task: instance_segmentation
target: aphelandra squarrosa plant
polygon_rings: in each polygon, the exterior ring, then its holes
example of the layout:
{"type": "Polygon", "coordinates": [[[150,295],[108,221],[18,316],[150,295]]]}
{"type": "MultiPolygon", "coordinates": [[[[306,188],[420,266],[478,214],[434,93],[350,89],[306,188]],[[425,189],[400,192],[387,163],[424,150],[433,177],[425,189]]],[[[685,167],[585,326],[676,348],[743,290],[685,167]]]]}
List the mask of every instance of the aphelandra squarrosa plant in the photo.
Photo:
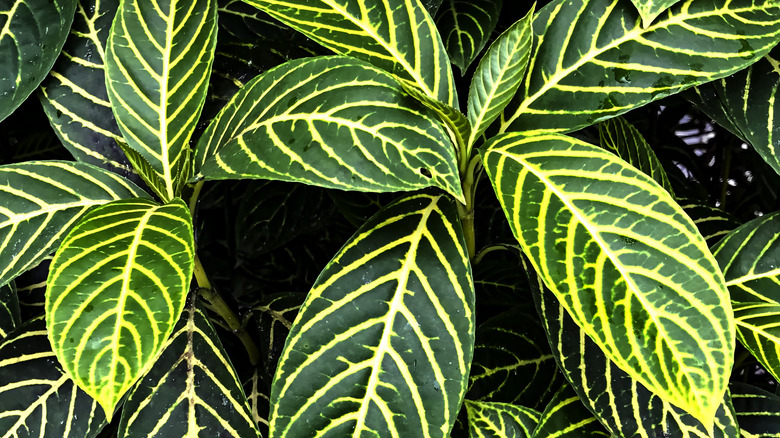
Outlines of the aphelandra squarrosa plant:
{"type": "MultiPolygon", "coordinates": [[[[60,140],[76,160],[19,162],[0,166],[0,273],[4,339],[0,347],[0,436],[258,436],[262,428],[272,437],[449,437],[463,407],[470,436],[737,437],[741,428],[728,389],[737,338],[767,371],[780,378],[778,352],[780,216],[769,213],[736,229],[710,250],[648,143],[621,114],[681,91],[712,118],[753,147],[774,171],[780,172],[774,123],[774,98],[780,74],[774,48],[780,39],[780,4],[771,0],[699,0],[679,1],[557,0],[535,7],[501,32],[493,32],[499,16],[510,7],[500,1],[336,0],[155,1],[29,0],[6,3],[2,39],[2,118],[13,112],[35,90],[60,140]],[[209,278],[218,268],[199,261],[199,198],[217,180],[280,180],[342,191],[398,194],[352,234],[318,276],[291,326],[270,387],[267,418],[259,409],[262,391],[243,382],[233,365],[260,361],[256,338],[209,278]],[[215,116],[201,114],[210,84],[215,86],[218,21],[228,16],[259,17],[278,31],[300,31],[314,56],[292,58],[246,82],[215,116]],[[532,293],[512,297],[520,305],[533,299],[536,316],[515,309],[476,328],[474,268],[497,248],[477,248],[477,183],[491,185],[521,252],[532,293]],[[483,333],[506,350],[527,344],[537,363],[556,364],[565,381],[551,377],[539,407],[471,395],[474,383],[494,372],[475,342],[483,333]],[[45,316],[21,321],[14,280],[52,255],[45,292],[45,316]],[[232,330],[245,351],[230,355],[216,333],[214,324],[232,330]],[[512,339],[500,325],[519,321],[543,334],[512,339]],[[567,134],[598,123],[601,147],[567,134]],[[458,93],[453,64],[470,86],[458,93]]],[[[513,373],[511,385],[522,386],[528,375],[513,373]]]]}

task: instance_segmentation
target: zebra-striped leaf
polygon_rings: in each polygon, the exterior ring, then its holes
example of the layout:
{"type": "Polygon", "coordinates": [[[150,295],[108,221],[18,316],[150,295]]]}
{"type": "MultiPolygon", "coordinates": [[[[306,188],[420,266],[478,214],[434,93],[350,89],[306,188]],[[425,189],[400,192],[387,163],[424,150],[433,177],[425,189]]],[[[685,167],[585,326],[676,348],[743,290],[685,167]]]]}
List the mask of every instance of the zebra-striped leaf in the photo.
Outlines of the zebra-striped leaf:
{"type": "Polygon", "coordinates": [[[679,2],[681,0],[631,0],[634,5],[637,9],[642,19],[642,24],[643,28],[647,28],[656,17],[673,5],[679,2]]]}
{"type": "Polygon", "coordinates": [[[443,42],[452,63],[459,67],[464,77],[471,63],[475,60],[486,44],[496,26],[502,7],[502,0],[447,0],[438,10],[435,21],[438,29],[442,36],[443,42]]]}
{"type": "Polygon", "coordinates": [[[58,365],[50,344],[44,318],[36,318],[21,326],[0,344],[0,438],[38,437],[91,438],[96,436],[107,423],[106,418],[98,403],[77,387],[58,365]]]}
{"type": "Polygon", "coordinates": [[[519,20],[502,33],[491,45],[486,53],[480,61],[472,79],[469,91],[467,117],[473,129],[467,143],[472,146],[498,116],[517,91],[520,85],[527,66],[531,45],[533,11],[529,11],[525,18],[519,20]]]}
{"type": "Polygon", "coordinates": [[[191,217],[187,206],[179,198],[163,207],[139,198],[112,202],[94,209],[85,215],[63,241],[50,266],[46,299],[46,319],[55,353],[63,367],[79,386],[100,403],[109,418],[117,403],[143,373],[161,350],[183,308],[193,270],[193,238],[191,217]]]}
{"type": "Polygon", "coordinates": [[[61,142],[77,160],[108,169],[128,178],[134,177],[141,182],[115,142],[121,138],[107,95],[104,69],[104,54],[109,31],[118,6],[118,1],[79,0],[70,34],[60,56],[39,89],[39,98],[51,125],[61,142]]]}
{"type": "Polygon", "coordinates": [[[743,438],[770,438],[780,436],[780,396],[771,393],[751,385],[735,382],[730,385],[734,406],[743,438]]]}
{"type": "Polygon", "coordinates": [[[272,389],[271,437],[330,435],[335,436],[413,436],[446,437],[455,421],[466,387],[474,340],[474,292],[468,257],[454,202],[447,197],[418,194],[401,199],[386,207],[362,226],[326,267],[318,278],[294,324],[278,366],[272,389]]]}
{"type": "Polygon", "coordinates": [[[780,115],[780,102],[777,101],[780,84],[780,47],[776,47],[757,62],[746,69],[726,78],[696,87],[688,96],[697,106],[721,125],[750,144],[775,171],[780,175],[780,124],[776,123],[780,115]]]}
{"type": "Polygon", "coordinates": [[[363,59],[412,84],[430,97],[458,109],[458,100],[448,56],[434,22],[419,0],[244,0],[275,18],[337,53],[363,59]]]}
{"type": "Polygon", "coordinates": [[[777,380],[780,376],[780,327],[777,323],[780,316],[780,211],[750,221],[728,234],[712,251],[723,272],[730,293],[736,321],[738,339],[777,380]]]}
{"type": "Polygon", "coordinates": [[[530,438],[542,414],[532,409],[506,403],[482,402],[466,400],[465,404],[469,420],[469,438],[530,438]]]}
{"type": "Polygon", "coordinates": [[[15,284],[12,281],[4,285],[0,286],[0,341],[12,331],[21,324],[21,312],[15,284]]]}
{"type": "Polygon", "coordinates": [[[573,389],[568,385],[564,385],[555,395],[540,416],[532,438],[572,438],[595,437],[611,437],[594,416],[582,403],[573,389]]]}
{"type": "Polygon", "coordinates": [[[734,323],[725,282],[701,235],[683,211],[656,182],[607,151],[572,138],[556,134],[537,135],[509,134],[496,137],[486,145],[483,154],[484,165],[515,235],[542,280],[550,287],[573,318],[617,366],[661,398],[687,411],[709,428],[723,397],[733,361],[734,323]]]}
{"type": "Polygon", "coordinates": [[[414,190],[437,185],[461,200],[462,195],[454,151],[447,134],[437,121],[388,74],[365,62],[353,58],[334,56],[290,61],[250,81],[211,123],[197,145],[195,161],[196,170],[207,179],[259,178],[298,182],[343,190],[384,191],[414,190]]]}
{"type": "Polygon", "coordinates": [[[243,385],[243,388],[252,417],[261,436],[268,436],[270,404],[270,387],[271,389],[270,379],[266,379],[266,373],[256,366],[251,376],[243,385]]]}
{"type": "Polygon", "coordinates": [[[0,122],[12,113],[40,84],[55,62],[65,42],[74,16],[77,0],[6,0],[0,6],[0,57],[3,61],[0,65],[0,122]]]}
{"type": "Polygon", "coordinates": [[[608,118],[690,87],[727,76],[744,68],[761,58],[780,40],[780,4],[772,0],[687,0],[676,5],[646,28],[642,28],[640,17],[632,4],[621,0],[556,0],[544,7],[534,19],[534,47],[529,64],[529,72],[516,97],[503,113],[501,131],[517,130],[571,131],[608,118]]]}
{"type": "Polygon", "coordinates": [[[114,200],[133,197],[149,197],[146,193],[134,184],[114,174],[89,164],[60,161],[30,162],[0,166],[0,285],[5,283],[38,263],[57,248],[62,238],[75,223],[79,217],[92,207],[114,200]]]}
{"type": "Polygon", "coordinates": [[[198,0],[194,1],[166,0],[155,2],[136,0],[122,0],[110,31],[105,55],[106,83],[109,99],[119,128],[127,144],[141,155],[152,167],[164,183],[163,200],[168,201],[177,196],[177,178],[188,165],[186,151],[205,100],[216,40],[216,0],[198,0]]]}
{"type": "Polygon", "coordinates": [[[740,222],[732,215],[722,209],[705,204],[697,200],[685,198],[676,198],[676,201],[693,221],[709,247],[712,247],[726,235],[731,231],[739,226],[740,222]]]}
{"type": "Polygon", "coordinates": [[[248,438],[258,436],[255,423],[234,369],[215,331],[204,314],[192,304],[185,309],[155,364],[134,389],[123,406],[118,437],[152,436],[181,437],[194,437],[198,436],[248,438]]]}

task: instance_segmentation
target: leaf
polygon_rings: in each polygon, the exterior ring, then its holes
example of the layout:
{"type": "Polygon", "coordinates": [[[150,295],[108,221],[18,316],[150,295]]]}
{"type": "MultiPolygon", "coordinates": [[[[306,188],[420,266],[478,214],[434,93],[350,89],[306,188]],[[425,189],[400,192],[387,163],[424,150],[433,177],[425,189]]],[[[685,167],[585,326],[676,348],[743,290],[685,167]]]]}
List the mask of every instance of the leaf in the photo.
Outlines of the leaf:
{"type": "Polygon", "coordinates": [[[674,195],[671,184],[657,156],[638,130],[622,117],[617,117],[601,122],[598,126],[601,147],[613,153],[656,181],[660,185],[670,194],[674,195]]]}
{"type": "Polygon", "coordinates": [[[732,230],[739,226],[740,222],[734,217],[720,208],[710,206],[694,199],[678,198],[675,200],[692,220],[710,248],[714,245],[732,230]]]}
{"type": "Polygon", "coordinates": [[[747,384],[735,382],[730,385],[738,420],[741,428],[742,436],[747,438],[770,437],[780,436],[780,398],[776,395],[747,384]]]}
{"type": "Polygon", "coordinates": [[[4,59],[0,66],[0,122],[12,113],[36,89],[46,76],[57,58],[64,44],[72,22],[77,0],[15,0],[4,1],[0,9],[0,59],[4,59]]]}
{"type": "Polygon", "coordinates": [[[517,95],[502,116],[500,132],[529,130],[572,131],[626,112],[632,109],[690,87],[730,75],[758,60],[780,40],[780,4],[772,0],[687,0],[676,5],[646,28],[642,28],[638,13],[628,2],[613,0],[555,0],[538,12],[534,21],[535,40],[526,78],[517,95]]]}
{"type": "Polygon", "coordinates": [[[437,12],[435,23],[440,33],[451,62],[460,68],[462,76],[466,76],[466,71],[471,63],[475,60],[488,41],[498,21],[502,6],[502,0],[474,0],[470,1],[458,0],[447,0],[437,12]]]}
{"type": "Polygon", "coordinates": [[[780,83],[780,47],[776,47],[757,62],[746,69],[726,78],[696,87],[687,96],[698,107],[719,124],[750,144],[773,169],[780,175],[780,127],[776,121],[780,114],[776,114],[780,106],[780,102],[776,102],[778,87],[780,83]]]}
{"type": "Polygon", "coordinates": [[[58,247],[62,238],[81,216],[92,207],[114,200],[133,197],[149,197],[146,193],[132,183],[112,173],[88,164],[63,161],[41,161],[0,166],[0,285],[5,283],[30,268],[35,266],[58,247]]]}
{"type": "Polygon", "coordinates": [[[397,0],[244,0],[250,4],[337,53],[362,59],[411,83],[430,97],[458,109],[458,100],[448,56],[433,20],[419,1],[397,0]]]}
{"type": "Polygon", "coordinates": [[[642,27],[646,28],[651,25],[652,21],[662,13],[669,8],[681,0],[631,0],[642,18],[642,27]]]}
{"type": "Polygon", "coordinates": [[[0,287],[0,341],[4,338],[18,326],[21,324],[21,312],[15,284],[12,281],[0,287]]]}
{"type": "Polygon", "coordinates": [[[517,21],[499,36],[491,45],[480,61],[473,76],[468,95],[468,119],[472,127],[471,135],[468,140],[467,145],[472,146],[498,116],[518,90],[526,70],[531,49],[533,9],[525,17],[517,21]]]}
{"type": "Polygon", "coordinates": [[[500,438],[530,438],[537,424],[541,414],[532,409],[505,403],[478,402],[466,400],[465,404],[469,419],[469,430],[471,438],[491,437],[500,438]]]}
{"type": "Polygon", "coordinates": [[[39,89],[39,98],[51,125],[61,142],[78,161],[85,162],[113,171],[127,178],[134,178],[140,181],[117,144],[121,137],[108,100],[104,69],[105,48],[110,28],[118,6],[118,1],[79,0],[73,24],[60,56],[39,89]]]}
{"type": "Polygon", "coordinates": [[[713,253],[723,272],[730,293],[736,321],[738,339],[776,379],[780,376],[780,327],[776,327],[780,312],[780,243],[780,212],[775,212],[755,219],[741,226],[727,235],[720,243],[713,248],[713,253]]]}
{"type": "Polygon", "coordinates": [[[34,437],[92,438],[96,436],[107,423],[106,418],[96,402],[74,384],[58,365],[47,336],[44,318],[38,318],[24,324],[0,344],[0,433],[3,438],[22,437],[34,437]]]}
{"type": "Polygon", "coordinates": [[[290,61],[250,81],[209,126],[196,147],[195,166],[199,176],[210,180],[249,178],[291,181],[344,190],[379,191],[415,190],[435,185],[462,199],[454,151],[444,130],[414,99],[410,98],[390,75],[362,61],[345,57],[321,57],[290,61]]]}
{"type": "Polygon", "coordinates": [[[734,336],[732,315],[724,280],[703,239],[685,213],[657,183],[609,152],[575,139],[557,134],[537,135],[510,134],[496,137],[484,146],[483,163],[515,235],[542,280],[552,290],[575,321],[617,366],[661,398],[683,409],[707,425],[711,425],[726,388],[733,361],[734,336]]]}
{"type": "Polygon", "coordinates": [[[294,324],[278,366],[272,389],[271,437],[313,436],[317,434],[339,436],[369,433],[379,436],[414,436],[445,437],[454,423],[465,391],[474,343],[474,293],[468,258],[454,202],[447,197],[418,194],[403,198],[382,210],[357,231],[322,272],[310,293],[294,324]]]}
{"type": "Polygon", "coordinates": [[[186,166],[186,151],[205,100],[216,40],[216,0],[200,0],[192,2],[169,0],[158,3],[135,0],[122,0],[107,42],[105,65],[108,95],[117,123],[127,144],[146,159],[165,184],[163,200],[168,201],[176,197],[177,178],[186,166]]]}
{"type": "Polygon", "coordinates": [[[66,237],[51,263],[46,300],[46,320],[55,354],[66,371],[82,389],[98,401],[109,418],[120,399],[145,372],[162,348],[183,309],[193,270],[193,238],[191,217],[186,205],[179,199],[162,206],[140,198],[113,202],[96,208],[85,215],[66,237]]]}
{"type": "Polygon", "coordinates": [[[270,383],[264,379],[264,375],[258,367],[255,367],[251,377],[243,386],[253,419],[259,431],[261,436],[267,436],[269,423],[268,418],[270,407],[270,383]]]}
{"type": "Polygon", "coordinates": [[[592,437],[610,437],[591,412],[587,410],[571,387],[565,384],[555,395],[542,414],[532,436],[534,438],[569,438],[592,437]]]}
{"type": "Polygon", "coordinates": [[[264,297],[258,305],[252,308],[252,313],[257,321],[257,326],[260,336],[259,348],[261,352],[262,367],[266,370],[269,383],[273,379],[273,375],[294,321],[305,299],[305,294],[289,292],[269,295],[264,297]]]}
{"type": "Polygon", "coordinates": [[[123,408],[119,428],[119,437],[140,436],[202,436],[246,438],[259,436],[236,373],[215,331],[202,311],[191,305],[186,307],[154,365],[131,393],[123,408]]]}

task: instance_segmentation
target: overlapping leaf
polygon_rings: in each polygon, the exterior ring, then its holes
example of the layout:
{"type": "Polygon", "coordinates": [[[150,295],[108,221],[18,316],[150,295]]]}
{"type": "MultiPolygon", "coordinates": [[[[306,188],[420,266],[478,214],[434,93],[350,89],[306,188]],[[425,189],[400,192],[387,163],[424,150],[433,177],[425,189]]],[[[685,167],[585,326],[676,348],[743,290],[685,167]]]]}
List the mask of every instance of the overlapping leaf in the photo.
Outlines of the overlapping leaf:
{"type": "Polygon", "coordinates": [[[471,135],[467,143],[472,146],[498,116],[517,91],[520,85],[527,66],[531,45],[533,11],[529,11],[525,18],[519,20],[502,33],[492,44],[479,63],[474,74],[469,90],[467,115],[472,127],[471,135]]]}
{"type": "Polygon", "coordinates": [[[114,200],[133,197],[149,197],[146,193],[132,183],[112,173],[88,164],[62,161],[46,161],[15,164],[0,166],[0,285],[5,283],[38,263],[57,248],[62,238],[81,216],[92,207],[114,200]]]}
{"type": "Polygon", "coordinates": [[[723,272],[730,293],[737,326],[737,334],[740,341],[776,379],[780,376],[780,327],[777,323],[780,316],[780,211],[755,219],[731,232],[712,250],[723,272]]]}
{"type": "Polygon", "coordinates": [[[732,383],[730,387],[735,408],[741,429],[742,437],[749,438],[767,438],[780,436],[780,396],[750,385],[738,383],[732,383]]]}
{"type": "Polygon", "coordinates": [[[475,0],[471,1],[459,0],[448,0],[439,9],[436,16],[436,25],[442,36],[443,42],[452,63],[459,67],[464,76],[469,66],[477,57],[489,39],[498,21],[502,6],[502,0],[475,0]]]}
{"type": "Polygon", "coordinates": [[[704,241],[691,221],[665,191],[652,180],[609,152],[572,138],[555,134],[533,136],[510,134],[495,138],[486,145],[483,162],[517,239],[545,284],[550,287],[576,322],[618,366],[661,398],[685,410],[707,425],[711,424],[725,391],[733,360],[734,337],[732,313],[724,280],[704,241]]]}
{"type": "Polygon", "coordinates": [[[255,367],[251,377],[243,384],[243,388],[252,417],[261,436],[268,436],[270,404],[270,387],[271,389],[270,379],[266,380],[265,376],[265,372],[261,371],[259,367],[255,367]]]}
{"type": "Polygon", "coordinates": [[[363,435],[445,437],[453,425],[465,392],[474,339],[474,294],[467,254],[454,203],[446,197],[420,194],[404,198],[388,206],[367,222],[330,262],[317,280],[296,320],[279,364],[272,390],[271,437],[311,436],[329,434],[333,436],[359,436],[363,435]]]}
{"type": "Polygon", "coordinates": [[[440,36],[431,17],[418,0],[244,0],[337,53],[363,59],[411,83],[430,97],[458,109],[458,101],[449,60],[440,36]]]}
{"type": "Polygon", "coordinates": [[[77,160],[108,169],[126,177],[133,176],[133,170],[115,141],[121,139],[107,95],[104,68],[105,48],[110,28],[118,6],[118,1],[80,0],[77,6],[74,21],[67,40],[60,56],[39,89],[40,100],[51,125],[62,143],[77,160]]]}
{"type": "Polygon", "coordinates": [[[776,172],[780,175],[780,124],[776,123],[780,115],[780,104],[777,100],[780,83],[780,48],[776,47],[760,60],[746,69],[726,78],[697,87],[688,95],[695,104],[714,120],[751,145],[776,172]]]}
{"type": "Polygon", "coordinates": [[[696,200],[684,198],[676,198],[677,202],[692,220],[707,243],[711,247],[715,244],[731,231],[739,226],[740,222],[730,214],[723,210],[703,203],[696,200]]]}
{"type": "Polygon", "coordinates": [[[13,281],[1,286],[0,287],[0,341],[21,324],[21,311],[15,285],[13,281]]]}
{"type": "Polygon", "coordinates": [[[626,112],[631,109],[690,87],[727,76],[746,67],[768,52],[780,40],[780,4],[772,0],[687,0],[676,5],[646,28],[642,28],[640,17],[632,4],[621,0],[556,0],[542,9],[534,20],[535,39],[527,76],[515,98],[503,114],[501,130],[535,130],[570,131],[626,112]]]}
{"type": "Polygon", "coordinates": [[[271,381],[279,359],[283,351],[284,345],[292,327],[293,322],[305,299],[305,293],[282,293],[266,296],[257,306],[253,307],[252,312],[257,321],[257,325],[260,336],[259,348],[261,352],[261,362],[267,374],[268,381],[271,381]]]}
{"type": "Polygon", "coordinates": [[[74,384],[72,380],[60,369],[48,339],[44,318],[38,318],[23,325],[0,344],[0,438],[29,437],[94,438],[107,423],[105,415],[96,402],[74,384]]]}
{"type": "Polygon", "coordinates": [[[637,9],[642,19],[642,24],[644,28],[648,27],[656,17],[657,17],[663,12],[676,3],[681,0],[631,0],[634,5],[637,9]]]}
{"type": "Polygon", "coordinates": [[[478,402],[466,400],[465,405],[468,413],[470,438],[530,438],[537,425],[541,414],[532,409],[506,403],[478,402]]]}
{"type": "Polygon", "coordinates": [[[331,188],[368,191],[389,191],[412,190],[437,185],[460,199],[462,195],[453,148],[444,130],[417,101],[405,94],[402,87],[388,74],[360,60],[337,56],[295,60],[271,70],[248,83],[209,126],[197,145],[195,160],[196,170],[206,179],[256,178],[301,182],[331,188]]]}
{"type": "Polygon", "coordinates": [[[200,310],[191,304],[183,312],[173,332],[151,370],[139,383],[123,406],[118,437],[142,436],[193,437],[198,436],[248,438],[259,436],[235,371],[214,329],[200,310]]]}
{"type": "Polygon", "coordinates": [[[4,1],[0,7],[0,57],[3,61],[0,65],[0,122],[12,113],[39,85],[53,65],[62,48],[73,20],[77,0],[16,0],[4,1]]]}
{"type": "Polygon", "coordinates": [[[64,240],[50,267],[46,300],[46,318],[53,347],[61,364],[78,385],[99,402],[110,417],[118,401],[143,373],[162,348],[180,315],[193,271],[193,239],[191,218],[187,206],[179,199],[163,207],[140,198],[113,202],[99,207],[86,214],[64,240]]]}
{"type": "Polygon", "coordinates": [[[564,385],[555,395],[539,418],[538,423],[533,433],[532,438],[569,438],[592,437],[606,437],[610,436],[593,415],[582,403],[573,389],[568,385],[564,385]]]}
{"type": "Polygon", "coordinates": [[[176,188],[181,171],[188,166],[186,151],[205,100],[216,40],[216,0],[181,1],[177,0],[165,0],[158,3],[135,0],[122,0],[108,38],[105,59],[108,96],[119,127],[128,145],[139,153],[152,167],[164,183],[163,199],[168,201],[177,195],[176,188]]]}

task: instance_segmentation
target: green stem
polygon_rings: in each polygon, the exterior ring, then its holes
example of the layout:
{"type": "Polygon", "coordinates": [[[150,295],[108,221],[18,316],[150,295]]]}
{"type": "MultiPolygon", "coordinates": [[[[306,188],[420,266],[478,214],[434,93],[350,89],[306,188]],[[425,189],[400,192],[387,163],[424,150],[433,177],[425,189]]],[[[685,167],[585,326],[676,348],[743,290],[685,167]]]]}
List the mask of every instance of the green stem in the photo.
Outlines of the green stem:
{"type": "Polygon", "coordinates": [[[189,199],[189,209],[192,217],[195,218],[195,212],[199,195],[204,183],[203,179],[195,184],[193,191],[189,199]]]}
{"type": "Polygon", "coordinates": [[[477,174],[481,166],[481,160],[478,154],[475,154],[461,172],[462,188],[465,200],[465,204],[458,204],[458,211],[470,260],[476,256],[476,243],[474,225],[474,197],[478,180],[477,174]]]}
{"type": "Polygon", "coordinates": [[[232,310],[224,300],[212,287],[198,256],[195,254],[195,261],[194,274],[199,287],[199,292],[204,299],[209,302],[212,308],[225,322],[229,328],[240,340],[244,346],[250,359],[250,363],[254,366],[259,362],[260,357],[260,353],[256,345],[236,314],[232,310]]]}

